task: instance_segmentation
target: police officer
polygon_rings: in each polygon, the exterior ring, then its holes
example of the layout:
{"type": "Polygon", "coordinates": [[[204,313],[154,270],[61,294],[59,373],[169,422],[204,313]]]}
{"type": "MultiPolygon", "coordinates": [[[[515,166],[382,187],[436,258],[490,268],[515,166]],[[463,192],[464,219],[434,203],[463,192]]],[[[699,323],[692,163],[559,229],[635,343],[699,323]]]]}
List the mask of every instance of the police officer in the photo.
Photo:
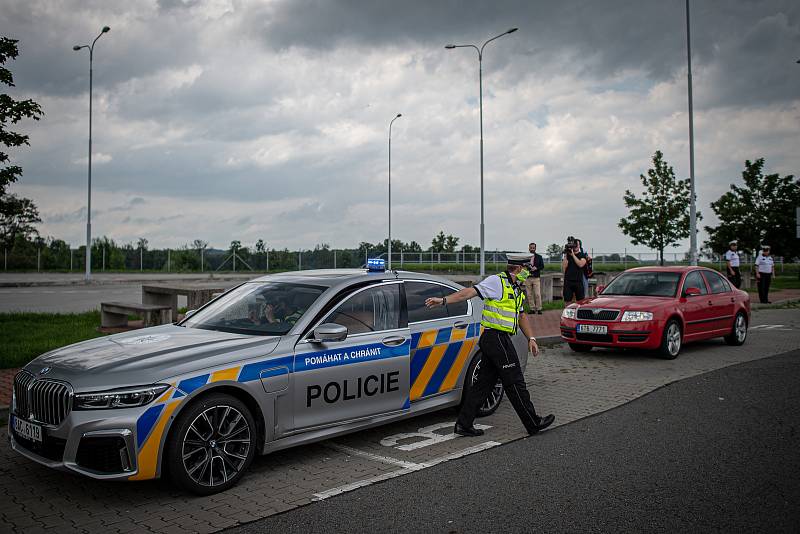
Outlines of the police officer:
{"type": "Polygon", "coordinates": [[[772,303],[768,300],[769,289],[774,271],[774,260],[770,254],[771,250],[769,245],[762,245],[762,254],[757,256],[755,263],[756,271],[756,279],[758,287],[760,304],[768,304],[772,303]]]}
{"type": "Polygon", "coordinates": [[[426,300],[427,307],[444,306],[448,302],[455,303],[479,296],[484,302],[481,324],[484,329],[479,341],[482,357],[481,369],[476,381],[469,390],[467,397],[463,403],[455,427],[455,433],[464,436],[481,436],[483,431],[475,428],[473,424],[478,409],[484,402],[500,378],[507,396],[529,434],[534,434],[552,424],[555,418],[552,414],[542,417],[538,416],[531,401],[520,366],[519,360],[511,338],[520,327],[528,338],[528,348],[535,357],[539,351],[528,316],[522,312],[524,295],[520,283],[529,273],[523,267],[531,262],[531,255],[509,255],[505,272],[488,277],[474,287],[464,289],[443,298],[432,297],[426,300]]]}
{"type": "Polygon", "coordinates": [[[729,241],[729,249],[725,254],[727,269],[727,277],[737,289],[741,287],[740,259],[738,251],[738,244],[736,240],[729,241]]]}

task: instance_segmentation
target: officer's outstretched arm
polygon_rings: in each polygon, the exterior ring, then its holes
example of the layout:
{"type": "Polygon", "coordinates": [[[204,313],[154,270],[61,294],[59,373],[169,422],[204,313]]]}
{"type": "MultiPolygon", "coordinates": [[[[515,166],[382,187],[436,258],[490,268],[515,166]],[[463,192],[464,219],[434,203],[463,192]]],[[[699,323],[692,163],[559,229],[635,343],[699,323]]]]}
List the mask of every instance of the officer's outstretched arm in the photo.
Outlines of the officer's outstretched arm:
{"type": "Polygon", "coordinates": [[[441,306],[448,302],[454,303],[463,301],[478,296],[477,292],[474,288],[470,287],[469,288],[465,288],[443,298],[433,297],[426,299],[425,303],[428,308],[437,306],[441,306]]]}

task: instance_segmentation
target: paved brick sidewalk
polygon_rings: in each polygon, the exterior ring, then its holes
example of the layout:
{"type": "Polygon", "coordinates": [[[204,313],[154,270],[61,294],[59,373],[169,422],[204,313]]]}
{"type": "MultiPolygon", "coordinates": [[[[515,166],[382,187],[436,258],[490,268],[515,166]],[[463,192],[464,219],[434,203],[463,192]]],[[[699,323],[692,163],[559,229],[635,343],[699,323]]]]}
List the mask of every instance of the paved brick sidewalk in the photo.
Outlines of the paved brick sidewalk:
{"type": "MultiPolygon", "coordinates": [[[[8,530],[30,533],[52,528],[73,532],[211,532],[264,517],[365,485],[385,480],[487,448],[482,454],[492,454],[491,447],[524,437],[521,425],[507,401],[496,414],[479,421],[488,427],[485,436],[477,439],[455,438],[451,433],[455,413],[447,410],[328,441],[258,458],[240,485],[223,494],[209,497],[186,496],[163,482],[123,483],[102,482],[49,470],[14,454],[5,439],[0,442],[0,523],[8,530]]],[[[731,348],[718,340],[688,346],[677,360],[667,361],[632,351],[596,351],[586,354],[572,353],[562,345],[544,350],[542,356],[530,364],[525,374],[535,403],[541,413],[555,412],[558,426],[623,404],[667,383],[730,365],[786,352],[800,347],[800,310],[764,310],[755,313],[749,342],[742,347],[731,348]]],[[[531,447],[536,447],[536,437],[528,439],[531,447]]]]}
{"type": "Polygon", "coordinates": [[[13,377],[20,369],[0,369],[0,407],[9,406],[11,401],[13,377]]]}

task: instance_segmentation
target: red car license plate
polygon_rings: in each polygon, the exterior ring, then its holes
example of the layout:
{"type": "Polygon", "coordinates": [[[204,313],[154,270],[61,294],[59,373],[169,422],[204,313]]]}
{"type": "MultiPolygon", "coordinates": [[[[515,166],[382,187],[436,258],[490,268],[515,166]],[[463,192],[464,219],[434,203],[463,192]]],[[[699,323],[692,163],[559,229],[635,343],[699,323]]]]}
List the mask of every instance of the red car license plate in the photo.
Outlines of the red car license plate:
{"type": "Polygon", "coordinates": [[[607,325],[581,324],[577,326],[577,330],[579,333],[600,334],[608,334],[608,329],[607,325]]]}

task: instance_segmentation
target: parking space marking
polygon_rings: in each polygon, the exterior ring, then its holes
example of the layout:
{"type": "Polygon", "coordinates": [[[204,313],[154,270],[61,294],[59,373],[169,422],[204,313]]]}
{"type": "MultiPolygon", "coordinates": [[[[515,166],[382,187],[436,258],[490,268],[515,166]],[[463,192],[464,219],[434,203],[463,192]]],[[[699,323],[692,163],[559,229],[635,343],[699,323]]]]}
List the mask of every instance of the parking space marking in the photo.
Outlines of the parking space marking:
{"type": "Polygon", "coordinates": [[[349,455],[356,456],[378,462],[414,470],[419,469],[419,464],[413,463],[390,457],[374,454],[351,447],[335,443],[325,443],[326,447],[349,455]]]}
{"type": "MultiPolygon", "coordinates": [[[[441,434],[435,431],[447,428],[454,428],[455,422],[444,422],[420,428],[416,432],[395,434],[381,440],[380,444],[386,447],[393,447],[399,450],[406,451],[410,451],[448,441],[457,437],[455,433],[441,434]],[[410,444],[398,445],[400,441],[411,439],[420,437],[421,439],[410,444]]],[[[478,424],[474,424],[475,428],[482,430],[487,430],[493,427],[488,425],[478,424]]]]}
{"type": "Polygon", "coordinates": [[[466,448],[456,452],[421,463],[404,462],[400,460],[383,457],[348,447],[342,446],[336,446],[344,448],[338,450],[349,453],[342,449],[350,449],[356,453],[355,455],[366,458],[375,457],[383,459],[375,461],[392,460],[398,464],[407,464],[408,466],[400,469],[364,479],[340,486],[314,494],[314,500],[319,501],[379,482],[387,480],[401,476],[446,462],[479,452],[501,445],[501,442],[491,441],[487,441],[471,447],[466,448]]]}

